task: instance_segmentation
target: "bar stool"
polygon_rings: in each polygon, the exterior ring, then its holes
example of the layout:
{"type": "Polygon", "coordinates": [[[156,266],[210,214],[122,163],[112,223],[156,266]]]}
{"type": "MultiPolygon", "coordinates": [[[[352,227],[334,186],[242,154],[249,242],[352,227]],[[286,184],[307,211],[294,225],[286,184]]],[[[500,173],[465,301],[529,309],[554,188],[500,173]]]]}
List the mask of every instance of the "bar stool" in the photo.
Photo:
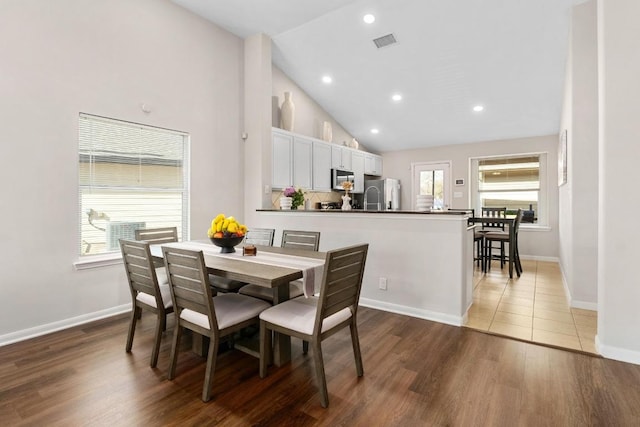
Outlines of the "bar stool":
{"type": "Polygon", "coordinates": [[[513,234],[508,231],[490,231],[484,234],[485,246],[484,244],[485,271],[490,270],[491,262],[493,258],[492,252],[494,248],[492,246],[492,242],[499,242],[501,252],[499,258],[501,262],[501,269],[507,261],[508,262],[514,265],[516,270],[517,275],[519,278],[522,272],[522,268],[519,257],[519,252],[517,243],[518,237],[519,226],[522,220],[523,213],[522,209],[518,209],[513,226],[513,234]],[[513,248],[513,258],[505,256],[504,246],[506,242],[508,244],[513,248]]]}

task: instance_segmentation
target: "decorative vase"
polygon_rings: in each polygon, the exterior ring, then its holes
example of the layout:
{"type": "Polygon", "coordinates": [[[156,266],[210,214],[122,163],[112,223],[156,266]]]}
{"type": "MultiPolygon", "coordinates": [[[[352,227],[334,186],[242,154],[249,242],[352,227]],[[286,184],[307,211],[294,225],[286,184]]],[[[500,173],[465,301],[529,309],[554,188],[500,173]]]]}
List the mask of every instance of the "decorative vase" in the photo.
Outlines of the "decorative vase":
{"type": "Polygon", "coordinates": [[[291,210],[292,204],[292,198],[290,197],[280,197],[279,201],[280,203],[280,209],[283,210],[291,210]]]}
{"type": "Polygon", "coordinates": [[[281,107],[281,128],[288,131],[293,131],[294,126],[295,108],[291,98],[291,92],[284,92],[284,100],[281,107]]]}
{"type": "Polygon", "coordinates": [[[343,201],[343,203],[341,209],[344,210],[351,210],[352,208],[350,203],[351,199],[348,194],[347,192],[345,195],[341,197],[343,201]]]}
{"type": "Polygon", "coordinates": [[[332,126],[330,122],[324,120],[323,125],[323,135],[322,139],[325,141],[330,142],[332,141],[332,126]]]}

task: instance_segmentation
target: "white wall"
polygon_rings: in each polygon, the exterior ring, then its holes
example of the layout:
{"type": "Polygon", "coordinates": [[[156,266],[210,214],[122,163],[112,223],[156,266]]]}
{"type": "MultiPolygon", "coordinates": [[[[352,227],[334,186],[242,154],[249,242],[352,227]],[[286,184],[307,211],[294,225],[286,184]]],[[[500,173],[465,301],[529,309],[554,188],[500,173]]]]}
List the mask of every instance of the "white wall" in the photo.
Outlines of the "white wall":
{"type": "Polygon", "coordinates": [[[428,162],[451,161],[452,167],[451,180],[464,179],[465,185],[461,187],[457,186],[452,189],[457,192],[462,192],[462,198],[452,199],[452,208],[469,208],[470,173],[469,175],[470,158],[486,156],[538,152],[547,152],[548,172],[547,180],[548,188],[548,214],[550,230],[542,231],[527,230],[523,227],[519,242],[519,249],[522,257],[558,258],[558,215],[557,158],[557,147],[558,139],[557,135],[538,137],[443,146],[420,149],[390,152],[382,153],[384,176],[400,179],[403,187],[401,192],[402,196],[401,205],[402,209],[410,209],[411,203],[411,164],[418,162],[428,162]]]}
{"type": "Polygon", "coordinates": [[[74,271],[73,263],[78,257],[78,113],[83,112],[185,131],[191,135],[191,237],[203,237],[211,219],[219,211],[231,213],[242,210],[242,181],[235,179],[242,166],[240,144],[242,40],[165,0],[2,0],[0,17],[0,111],[2,134],[0,179],[4,184],[0,222],[0,261],[2,297],[0,301],[0,343],[44,330],[91,318],[96,313],[107,315],[129,304],[130,297],[122,265],[80,271],[74,271]],[[149,115],[141,112],[140,103],[145,103],[153,109],[149,115]]]}
{"type": "Polygon", "coordinates": [[[570,46],[563,111],[562,129],[566,129],[568,136],[568,177],[567,184],[559,188],[560,212],[559,218],[561,243],[561,266],[570,295],[572,306],[591,309],[597,309],[597,226],[598,216],[596,207],[598,203],[598,159],[597,26],[596,5],[595,0],[573,7],[570,46]]]}
{"type": "Polygon", "coordinates": [[[344,142],[350,142],[353,137],[332,117],[287,76],[277,67],[273,65],[272,72],[272,95],[278,97],[278,105],[281,106],[284,99],[284,92],[288,91],[292,93],[292,99],[295,106],[294,132],[300,134],[321,139],[323,134],[322,130],[324,121],[329,121],[332,125],[333,143],[340,144],[344,142]]]}
{"type": "Polygon", "coordinates": [[[638,262],[640,258],[640,230],[634,221],[640,209],[640,199],[638,195],[640,147],[639,141],[640,131],[640,86],[638,78],[640,70],[640,27],[637,20],[640,15],[640,3],[636,0],[598,0],[598,72],[599,94],[599,161],[600,171],[599,180],[598,291],[598,334],[595,340],[603,356],[640,364],[640,311],[637,306],[640,299],[640,287],[638,277],[638,262]]]}

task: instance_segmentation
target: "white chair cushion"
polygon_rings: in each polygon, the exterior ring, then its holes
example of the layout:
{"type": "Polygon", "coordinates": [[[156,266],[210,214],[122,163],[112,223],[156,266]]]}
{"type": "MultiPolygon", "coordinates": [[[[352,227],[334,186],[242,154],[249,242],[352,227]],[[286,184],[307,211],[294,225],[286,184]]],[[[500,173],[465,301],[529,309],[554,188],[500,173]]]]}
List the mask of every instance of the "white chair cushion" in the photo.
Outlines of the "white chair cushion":
{"type": "MultiPolygon", "coordinates": [[[[172,301],[171,296],[170,289],[168,284],[161,284],[159,287],[164,308],[172,307],[172,301]]],[[[156,305],[155,298],[151,295],[140,291],[136,297],[136,300],[142,302],[155,308],[157,308],[156,305]]]]}
{"type": "MultiPolygon", "coordinates": [[[[318,297],[308,297],[310,298],[299,297],[274,306],[264,311],[260,315],[260,319],[307,335],[312,334],[317,311],[318,297]]],[[[352,315],[351,311],[348,307],[324,319],[322,327],[322,332],[326,332],[345,320],[349,319],[352,315]]]]}
{"type": "MultiPolygon", "coordinates": [[[[214,307],[219,329],[224,329],[258,316],[260,312],[270,307],[269,303],[255,298],[231,293],[232,294],[222,294],[213,298],[214,307]]],[[[189,309],[183,309],[180,316],[183,319],[207,329],[210,329],[209,321],[207,316],[189,309]]]]}
{"type": "MultiPolygon", "coordinates": [[[[274,289],[252,284],[247,285],[242,287],[238,292],[240,294],[246,295],[265,300],[273,302],[274,289]]],[[[289,288],[289,298],[291,299],[295,298],[304,294],[303,288],[303,284],[301,280],[297,280],[290,283],[289,288]]]]}

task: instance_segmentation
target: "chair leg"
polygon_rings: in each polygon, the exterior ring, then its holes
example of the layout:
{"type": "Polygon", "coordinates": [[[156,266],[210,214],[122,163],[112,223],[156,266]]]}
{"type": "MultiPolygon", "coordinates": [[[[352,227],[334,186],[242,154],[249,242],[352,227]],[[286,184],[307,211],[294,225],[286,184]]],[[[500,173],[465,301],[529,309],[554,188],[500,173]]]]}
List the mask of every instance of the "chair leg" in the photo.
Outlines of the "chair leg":
{"type": "Polygon", "coordinates": [[[321,406],[327,408],[329,403],[328,394],[324,369],[324,365],[321,347],[321,343],[318,338],[312,342],[313,348],[313,354],[315,367],[318,386],[320,394],[321,406]]]}
{"type": "Polygon", "coordinates": [[[153,369],[156,367],[159,353],[161,340],[163,331],[166,329],[166,314],[159,311],[157,317],[155,336],[154,345],[151,357],[150,365],[153,369]]]}
{"type": "Polygon", "coordinates": [[[202,401],[207,402],[211,399],[212,391],[212,387],[214,379],[215,368],[219,343],[219,336],[214,338],[210,338],[210,342],[208,354],[207,359],[207,363],[205,377],[203,386],[202,401]]]}
{"type": "Polygon", "coordinates": [[[309,344],[309,342],[305,340],[303,340],[303,354],[308,354],[309,344]]]}
{"type": "Polygon", "coordinates": [[[363,376],[363,366],[360,348],[356,321],[355,318],[352,318],[352,322],[350,324],[351,336],[356,366],[357,374],[358,378],[363,376]]]}
{"type": "Polygon", "coordinates": [[[170,360],[168,374],[168,379],[171,380],[175,377],[175,370],[177,362],[178,350],[179,345],[182,332],[182,327],[178,324],[176,324],[174,332],[172,347],[170,356],[170,360]]]}
{"type": "Polygon", "coordinates": [[[267,374],[267,366],[271,363],[272,349],[272,338],[271,331],[267,327],[265,321],[261,320],[260,323],[260,366],[259,373],[261,378],[265,378],[267,374]]]}
{"type": "Polygon", "coordinates": [[[504,267],[506,259],[505,258],[505,247],[504,242],[500,242],[500,246],[501,256],[500,254],[501,260],[501,269],[504,267]]]}
{"type": "Polygon", "coordinates": [[[130,322],[126,346],[126,352],[130,352],[132,348],[133,340],[135,332],[136,323],[139,316],[139,312],[142,312],[141,308],[134,304],[134,308],[132,309],[130,322]]]}

